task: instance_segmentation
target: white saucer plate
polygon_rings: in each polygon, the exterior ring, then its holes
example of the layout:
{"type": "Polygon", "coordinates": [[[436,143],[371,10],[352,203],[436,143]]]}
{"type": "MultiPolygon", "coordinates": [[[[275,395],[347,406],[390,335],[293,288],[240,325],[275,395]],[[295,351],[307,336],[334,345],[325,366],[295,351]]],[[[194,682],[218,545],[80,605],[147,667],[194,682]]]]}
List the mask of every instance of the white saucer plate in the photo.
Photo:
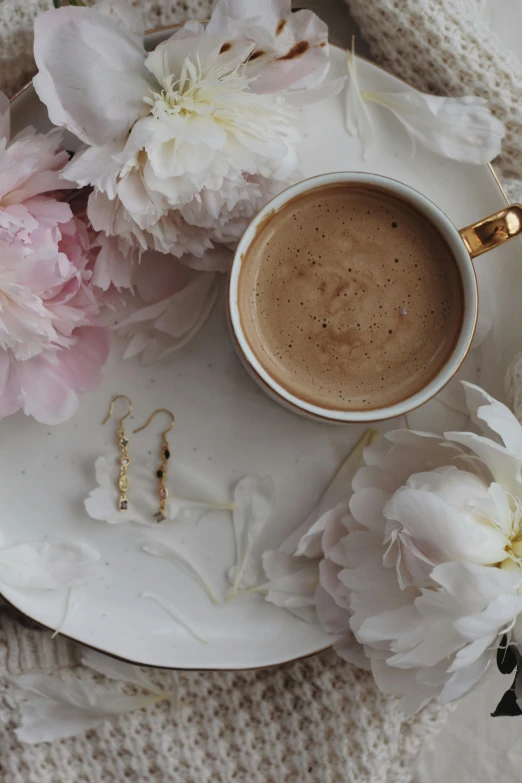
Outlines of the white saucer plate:
{"type": "MultiPolygon", "coordinates": [[[[115,526],[89,519],[82,502],[94,485],[94,459],[114,443],[115,418],[102,429],[101,423],[113,395],[123,393],[133,398],[135,427],[155,409],[166,406],[176,413],[176,425],[170,436],[172,458],[206,474],[228,498],[234,483],[245,474],[273,475],[277,491],[276,513],[260,539],[257,553],[276,548],[309,513],[341,462],[365,430],[360,424],[340,427],[303,420],[269,400],[248,376],[236,356],[227,330],[224,289],[209,319],[195,339],[161,366],[150,369],[119,358],[121,351],[116,345],[99,389],[83,396],[79,413],[69,422],[51,429],[19,414],[0,422],[0,547],[45,539],[68,539],[88,542],[102,554],[101,580],[74,589],[74,607],[62,630],[66,636],[107,653],[141,664],[168,668],[239,669],[276,665],[314,653],[330,645],[329,636],[253,594],[220,606],[213,605],[201,587],[179,567],[143,553],[136,541],[148,535],[183,545],[204,567],[211,582],[224,595],[227,591],[226,571],[234,564],[235,552],[230,514],[213,511],[197,524],[171,524],[154,530],[131,523],[115,526]],[[149,591],[174,604],[208,643],[199,642],[156,605],[139,597],[149,591]]],[[[305,109],[301,117],[305,136],[299,152],[303,177],[339,170],[371,171],[401,180],[425,194],[444,210],[459,228],[505,207],[506,200],[492,170],[441,159],[418,146],[414,156],[406,133],[392,115],[383,115],[376,148],[363,162],[359,142],[345,131],[343,94],[305,109]]],[[[478,259],[481,291],[490,290],[496,307],[495,331],[482,346],[480,382],[490,393],[501,396],[504,369],[522,343],[522,312],[513,293],[522,290],[522,257],[519,239],[478,259]]],[[[50,628],[56,628],[63,618],[65,594],[5,588],[2,595],[25,615],[50,628]]],[[[32,86],[21,92],[13,102],[13,133],[30,124],[45,132],[51,126],[32,86]]],[[[367,89],[401,91],[403,83],[364,60],[359,60],[359,75],[367,89]]],[[[415,428],[443,427],[447,408],[434,400],[412,415],[415,428]]],[[[161,423],[134,437],[130,445],[135,461],[157,452],[161,423]]],[[[341,75],[345,68],[345,52],[332,47],[333,70],[341,75]]],[[[167,36],[165,31],[147,36],[149,48],[167,36]]],[[[402,426],[402,422],[388,422],[383,428],[402,426]]]]}

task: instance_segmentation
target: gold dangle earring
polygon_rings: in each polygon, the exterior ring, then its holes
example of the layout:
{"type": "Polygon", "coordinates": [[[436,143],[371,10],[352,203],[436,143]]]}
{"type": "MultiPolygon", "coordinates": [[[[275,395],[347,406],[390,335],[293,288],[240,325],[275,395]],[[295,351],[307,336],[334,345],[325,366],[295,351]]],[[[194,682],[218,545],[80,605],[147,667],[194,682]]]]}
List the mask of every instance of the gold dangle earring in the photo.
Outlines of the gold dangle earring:
{"type": "Polygon", "coordinates": [[[125,395],[117,395],[112,399],[108,413],[102,423],[103,426],[109,420],[113,413],[115,404],[119,399],[123,399],[127,401],[129,407],[128,411],[124,416],[120,418],[117,433],[117,442],[121,452],[120,461],[120,475],[118,481],[118,486],[120,493],[117,507],[120,512],[124,512],[128,510],[128,500],[127,493],[129,486],[129,480],[127,474],[127,470],[130,465],[130,460],[127,449],[129,442],[126,436],[124,425],[124,420],[132,413],[132,401],[125,395]]]}
{"type": "Polygon", "coordinates": [[[151,422],[154,417],[159,413],[165,413],[171,417],[171,423],[169,428],[162,433],[162,439],[160,447],[160,454],[161,462],[156,474],[159,481],[159,509],[154,515],[155,520],[160,523],[166,519],[166,507],[168,496],[168,491],[165,483],[167,472],[167,464],[170,457],[169,446],[167,436],[174,426],[175,418],[171,411],[164,409],[159,409],[153,412],[145,424],[133,431],[137,433],[145,429],[151,422]]]}

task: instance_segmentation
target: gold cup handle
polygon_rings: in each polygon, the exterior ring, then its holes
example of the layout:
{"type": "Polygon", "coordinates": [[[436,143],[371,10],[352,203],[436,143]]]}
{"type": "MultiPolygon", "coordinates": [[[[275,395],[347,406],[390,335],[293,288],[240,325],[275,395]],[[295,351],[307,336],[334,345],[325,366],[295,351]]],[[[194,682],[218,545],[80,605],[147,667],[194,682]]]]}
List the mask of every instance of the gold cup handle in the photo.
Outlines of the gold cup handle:
{"type": "Polygon", "coordinates": [[[459,232],[469,253],[472,258],[480,255],[502,244],[512,238],[522,234],[522,205],[514,204],[476,223],[463,228],[459,232]]]}

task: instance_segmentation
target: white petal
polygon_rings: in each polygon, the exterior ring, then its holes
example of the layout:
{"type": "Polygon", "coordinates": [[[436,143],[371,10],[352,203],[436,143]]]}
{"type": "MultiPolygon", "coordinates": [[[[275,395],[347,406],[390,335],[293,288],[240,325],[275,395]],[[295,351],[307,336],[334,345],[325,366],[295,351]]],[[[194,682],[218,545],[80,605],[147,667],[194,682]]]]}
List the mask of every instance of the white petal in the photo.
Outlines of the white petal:
{"type": "MultiPolygon", "coordinates": [[[[107,291],[112,285],[118,290],[131,289],[137,255],[136,251],[129,248],[125,254],[122,249],[117,238],[100,234],[97,239],[101,248],[95,262],[93,277],[93,285],[99,288],[103,291],[107,291]]],[[[89,207],[91,202],[94,191],[89,199],[89,207]]]]}
{"type": "Polygon", "coordinates": [[[81,187],[90,185],[107,194],[108,199],[115,199],[117,194],[117,178],[120,172],[121,166],[114,157],[121,151],[122,145],[121,140],[98,147],[85,147],[77,152],[63,170],[63,176],[75,182],[81,187]]]}
{"type": "Polygon", "coordinates": [[[323,536],[326,527],[339,517],[345,516],[349,511],[347,503],[339,503],[332,509],[321,515],[299,542],[295,554],[297,556],[304,556],[310,558],[315,558],[323,555],[323,543],[322,545],[323,536]]]}
{"type": "Polygon", "coordinates": [[[510,505],[510,499],[498,484],[492,483],[488,489],[488,497],[470,499],[470,506],[474,514],[495,524],[507,539],[511,538],[513,525],[513,514],[510,505]]]}
{"type": "MultiPolygon", "coordinates": [[[[325,524],[317,522],[325,512],[329,512],[341,502],[345,503],[350,493],[351,483],[362,463],[364,450],[373,443],[378,435],[376,430],[368,429],[343,461],[340,467],[322,496],[317,506],[298,528],[289,536],[281,546],[282,550],[293,553],[298,547],[299,543],[314,526],[318,523],[317,532],[322,532],[325,524]]],[[[308,550],[308,543],[304,543],[300,551],[308,556],[316,556],[315,552],[319,553],[319,542],[318,537],[316,542],[310,541],[310,550],[308,550]]],[[[315,532],[312,538],[316,538],[315,532]]]]}
{"type": "Polygon", "coordinates": [[[275,36],[280,19],[286,19],[291,14],[291,0],[264,0],[263,5],[256,0],[217,0],[210,19],[208,27],[209,31],[215,34],[225,33],[230,29],[232,20],[250,20],[275,36]]]}
{"type": "Polygon", "coordinates": [[[449,672],[453,672],[466,667],[475,662],[486,650],[494,645],[497,634],[495,633],[478,639],[467,645],[457,652],[453,661],[447,670],[449,672]]]}
{"type": "Polygon", "coordinates": [[[116,24],[120,26],[141,43],[145,30],[144,20],[140,11],[128,3],[121,0],[99,0],[96,4],[96,11],[101,14],[110,18],[116,24]]]}
{"type": "Polygon", "coordinates": [[[496,400],[479,387],[467,382],[463,382],[467,405],[473,420],[483,431],[486,436],[495,438],[495,435],[499,436],[505,447],[515,455],[522,459],[522,427],[512,412],[504,405],[496,400]]]}
{"type": "Polygon", "coordinates": [[[472,473],[460,470],[456,466],[448,465],[428,472],[416,473],[407,480],[406,485],[410,489],[428,492],[433,494],[459,512],[466,512],[472,504],[481,499],[489,499],[488,487],[482,480],[472,473]]]}
{"type": "Polygon", "coordinates": [[[433,580],[442,587],[444,591],[459,599],[463,606],[469,607],[471,613],[479,611],[486,607],[488,603],[500,595],[516,592],[521,584],[522,578],[520,573],[508,573],[502,569],[468,563],[455,563],[447,562],[435,567],[432,573],[433,580]]]}
{"type": "Polygon", "coordinates": [[[164,695],[164,692],[156,685],[152,681],[142,670],[139,666],[108,656],[91,649],[85,648],[82,652],[82,656],[81,660],[82,664],[112,680],[124,682],[135,685],[151,692],[164,695]]]}
{"type": "Polygon", "coordinates": [[[385,520],[383,513],[386,504],[389,499],[389,495],[377,489],[365,488],[354,493],[351,498],[349,503],[350,511],[359,524],[372,531],[384,537],[385,520]]]}
{"type": "Polygon", "coordinates": [[[129,35],[110,19],[90,8],[65,7],[40,14],[35,21],[35,34],[34,53],[39,72],[33,81],[37,93],[48,109],[51,121],[56,125],[66,127],[82,140],[90,144],[102,144],[123,137],[138,118],[148,113],[149,108],[143,101],[152,83],[144,66],[145,52],[129,35]]]}
{"type": "Polygon", "coordinates": [[[308,623],[317,623],[317,617],[315,607],[315,591],[318,581],[318,567],[316,562],[297,557],[278,551],[270,551],[264,553],[262,558],[264,571],[270,581],[255,589],[266,594],[265,599],[275,605],[286,609],[308,623]]]}
{"type": "Polygon", "coordinates": [[[454,672],[442,690],[439,697],[441,704],[447,704],[460,698],[468,692],[484,675],[492,661],[492,653],[487,651],[468,666],[454,672]]]}
{"type": "Polygon", "coordinates": [[[244,588],[251,586],[252,576],[256,570],[252,555],[253,548],[256,541],[269,519],[274,505],[275,487],[271,476],[260,477],[256,476],[250,476],[239,481],[235,488],[234,497],[233,524],[236,547],[236,562],[234,579],[231,594],[231,598],[235,595],[239,587],[244,588]],[[248,569],[250,580],[245,581],[244,576],[248,569]]]}
{"type": "Polygon", "coordinates": [[[156,692],[131,696],[94,689],[92,685],[78,681],[65,681],[48,675],[37,673],[15,677],[11,681],[16,687],[14,695],[19,705],[22,717],[21,725],[15,732],[20,741],[32,744],[42,742],[50,742],[77,734],[96,727],[107,719],[169,699],[166,694],[156,692]]]}
{"type": "Polygon", "coordinates": [[[98,577],[98,562],[100,558],[99,552],[89,545],[72,541],[50,541],[21,544],[0,550],[0,581],[12,587],[38,589],[62,589],[90,582],[98,577]]]}
{"type": "Polygon", "coordinates": [[[380,614],[368,618],[361,626],[358,630],[357,635],[358,639],[363,643],[373,643],[373,642],[399,638],[403,633],[410,633],[413,628],[415,633],[421,635],[420,620],[419,613],[413,604],[391,610],[385,611],[380,614]]]}
{"type": "Polygon", "coordinates": [[[471,432],[446,432],[444,434],[448,441],[451,441],[467,448],[477,456],[489,470],[495,482],[502,486],[505,492],[510,492],[517,498],[521,493],[522,476],[521,478],[522,457],[515,455],[510,451],[490,439],[471,432]]]}
{"type": "Polygon", "coordinates": [[[143,539],[137,542],[145,552],[177,564],[181,564],[188,573],[192,576],[202,585],[214,604],[218,605],[222,603],[220,599],[199,566],[194,563],[187,553],[176,547],[157,541],[150,539],[143,539]]]}
{"type": "Polygon", "coordinates": [[[316,589],[315,598],[317,616],[324,630],[328,633],[337,635],[346,634],[352,635],[350,629],[349,623],[350,613],[348,610],[340,608],[330,593],[321,586],[316,589]]]}
{"type": "Polygon", "coordinates": [[[172,603],[155,594],[146,592],[142,594],[141,597],[152,601],[157,604],[168,614],[195,639],[203,644],[207,644],[207,641],[195,630],[191,624],[182,617],[172,603]]]}
{"type": "Polygon", "coordinates": [[[153,338],[150,335],[143,332],[138,332],[132,336],[124,352],[123,357],[125,359],[133,358],[143,352],[149,345],[153,338]]]}
{"type": "MultiPolygon", "coordinates": [[[[132,478],[133,494],[129,496],[128,509],[123,512],[119,511],[118,505],[119,497],[118,482],[120,467],[120,453],[115,450],[99,456],[95,463],[97,486],[90,492],[84,503],[87,512],[92,519],[115,524],[134,522],[148,526],[157,526],[154,514],[158,506],[157,488],[151,478],[156,468],[153,462],[142,462],[132,466],[132,478]]],[[[167,521],[197,522],[211,509],[230,509],[230,504],[208,499],[208,481],[199,473],[191,473],[193,480],[188,489],[191,494],[184,495],[187,490],[187,474],[192,469],[180,460],[170,459],[166,482],[169,493],[165,514],[167,521]]]]}
{"type": "Polygon", "coordinates": [[[478,614],[460,618],[454,624],[455,629],[464,637],[471,641],[479,640],[486,636],[497,635],[503,627],[511,623],[522,610],[522,596],[514,595],[501,595],[491,601],[489,605],[486,609],[478,614]]]}
{"type": "Polygon", "coordinates": [[[349,82],[346,95],[346,127],[351,136],[360,138],[362,155],[363,159],[366,159],[368,151],[374,140],[374,124],[367,104],[361,95],[361,91],[359,85],[357,71],[357,61],[354,50],[353,39],[352,40],[352,51],[347,53],[347,62],[349,74],[349,82]]]}
{"type": "Polygon", "coordinates": [[[406,128],[411,138],[439,155],[462,162],[480,165],[488,163],[500,153],[502,140],[505,134],[505,128],[502,122],[494,117],[488,108],[485,99],[468,96],[460,98],[439,97],[425,94],[411,88],[411,90],[399,93],[363,92],[363,98],[389,109],[406,128]]]}
{"type": "Polygon", "coordinates": [[[285,96],[287,103],[295,107],[300,107],[312,104],[323,100],[328,97],[332,97],[338,95],[343,89],[346,84],[346,77],[339,77],[334,79],[326,80],[317,87],[309,87],[305,89],[299,90],[294,89],[289,91],[285,96]]]}
{"type": "Polygon", "coordinates": [[[479,524],[460,514],[437,496],[427,492],[405,488],[398,491],[385,507],[384,514],[387,518],[399,521],[414,540],[417,545],[432,562],[437,563],[446,561],[471,562],[479,564],[492,564],[500,562],[505,558],[505,537],[493,527],[479,524]]]}

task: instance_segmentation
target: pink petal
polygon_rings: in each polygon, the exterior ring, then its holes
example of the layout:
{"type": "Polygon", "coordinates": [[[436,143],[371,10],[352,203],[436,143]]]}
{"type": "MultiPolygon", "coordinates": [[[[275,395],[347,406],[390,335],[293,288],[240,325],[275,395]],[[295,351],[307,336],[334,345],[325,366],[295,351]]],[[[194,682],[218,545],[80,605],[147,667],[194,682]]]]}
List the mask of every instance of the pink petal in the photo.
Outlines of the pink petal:
{"type": "Polygon", "coordinates": [[[61,379],[75,390],[82,391],[95,389],[101,381],[102,377],[101,370],[108,358],[110,350],[110,333],[107,328],[94,326],[92,327],[80,327],[75,330],[73,335],[75,342],[73,348],[61,352],[58,358],[60,367],[59,372],[61,379]]]}
{"type": "Polygon", "coordinates": [[[53,425],[64,422],[76,413],[79,403],[77,394],[61,377],[59,366],[52,363],[45,356],[41,355],[27,361],[17,363],[17,370],[20,382],[20,392],[23,409],[26,415],[30,415],[43,424],[53,425]]]}

